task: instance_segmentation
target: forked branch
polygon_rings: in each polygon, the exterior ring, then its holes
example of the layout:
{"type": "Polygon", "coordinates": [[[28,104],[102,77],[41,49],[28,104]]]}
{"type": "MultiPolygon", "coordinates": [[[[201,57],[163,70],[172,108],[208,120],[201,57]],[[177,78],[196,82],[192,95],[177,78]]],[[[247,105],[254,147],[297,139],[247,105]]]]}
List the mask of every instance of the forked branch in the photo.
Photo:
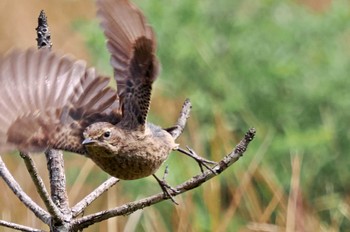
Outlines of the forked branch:
{"type": "MultiPolygon", "coordinates": [[[[207,170],[203,173],[193,177],[179,185],[174,188],[178,190],[171,195],[175,196],[200,186],[204,183],[221,173],[234,163],[243,155],[247,148],[250,142],[254,139],[256,132],[255,128],[251,128],[245,135],[243,139],[239,143],[232,152],[225,156],[222,160],[218,162],[218,165],[212,168],[216,173],[215,175],[211,170],[207,170]]],[[[72,231],[80,230],[89,226],[95,223],[100,222],[109,218],[117,216],[126,215],[130,214],[138,210],[155,204],[170,198],[162,192],[146,198],[125,204],[110,210],[104,211],[89,215],[83,217],[72,221],[72,231]]]]}

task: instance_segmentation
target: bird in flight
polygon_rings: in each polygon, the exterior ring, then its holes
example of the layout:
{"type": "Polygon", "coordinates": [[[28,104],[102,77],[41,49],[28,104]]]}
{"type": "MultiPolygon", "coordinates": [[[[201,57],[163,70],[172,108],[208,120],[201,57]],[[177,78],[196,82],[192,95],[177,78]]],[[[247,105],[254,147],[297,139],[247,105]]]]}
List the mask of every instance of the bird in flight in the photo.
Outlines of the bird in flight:
{"type": "MultiPolygon", "coordinates": [[[[181,150],[170,132],[146,121],[149,109],[152,86],[157,77],[160,65],[156,55],[156,42],[154,30],[148,25],[142,12],[127,0],[97,0],[98,16],[101,20],[101,26],[107,39],[107,48],[111,55],[110,62],[114,70],[114,78],[117,84],[117,91],[108,86],[110,79],[97,74],[94,68],[87,68],[85,61],[77,60],[67,55],[61,55],[46,49],[28,49],[24,51],[15,50],[0,58],[0,152],[5,153],[14,150],[19,150],[23,152],[40,152],[46,149],[64,150],[81,154],[89,158],[105,171],[111,175],[124,180],[131,180],[146,177],[155,173],[168,156],[172,150],[181,150]]],[[[207,159],[196,158],[197,162],[211,164],[207,159]]]]}

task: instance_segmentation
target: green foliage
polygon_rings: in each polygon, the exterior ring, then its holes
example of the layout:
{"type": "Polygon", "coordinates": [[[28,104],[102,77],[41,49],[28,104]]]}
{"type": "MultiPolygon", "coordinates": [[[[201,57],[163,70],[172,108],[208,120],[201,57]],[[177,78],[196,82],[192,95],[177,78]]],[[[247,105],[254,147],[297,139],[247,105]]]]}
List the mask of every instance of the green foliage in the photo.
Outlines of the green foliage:
{"type": "MultiPolygon", "coordinates": [[[[291,173],[290,154],[303,155],[303,164],[301,174],[302,193],[309,198],[311,205],[314,199],[334,191],[342,195],[349,191],[350,136],[349,132],[350,108],[349,76],[350,70],[350,5],[348,1],[333,1],[332,5],[324,12],[315,12],[308,8],[293,1],[222,0],[218,1],[207,0],[195,1],[184,0],[166,1],[150,1],[136,1],[144,10],[147,17],[157,33],[159,47],[158,52],[162,65],[161,77],[157,83],[166,97],[175,99],[189,97],[194,105],[194,115],[200,127],[196,133],[204,142],[213,139],[216,130],[214,126],[215,116],[224,120],[228,131],[238,133],[238,137],[251,126],[258,128],[258,137],[251,149],[257,150],[269,133],[273,133],[273,139],[263,159],[263,163],[271,167],[281,181],[285,189],[289,188],[291,173]]],[[[103,50],[103,59],[97,58],[107,64],[109,59],[103,44],[104,39],[98,28],[96,22],[92,26],[83,28],[89,46],[94,54],[100,54],[103,50]]],[[[248,162],[254,157],[250,151],[251,157],[246,156],[244,162],[248,162]]],[[[205,216],[196,220],[206,220],[205,216]]]]}

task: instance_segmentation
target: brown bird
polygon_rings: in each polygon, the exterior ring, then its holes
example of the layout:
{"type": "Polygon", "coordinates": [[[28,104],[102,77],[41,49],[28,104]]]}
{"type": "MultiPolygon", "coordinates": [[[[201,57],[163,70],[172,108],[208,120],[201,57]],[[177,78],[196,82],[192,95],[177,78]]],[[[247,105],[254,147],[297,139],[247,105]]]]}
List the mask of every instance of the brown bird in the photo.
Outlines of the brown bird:
{"type": "MultiPolygon", "coordinates": [[[[156,50],[156,39],[152,28],[148,25],[141,11],[127,0],[97,0],[98,15],[101,19],[101,25],[108,40],[107,47],[111,55],[111,64],[114,70],[114,78],[117,84],[117,92],[108,86],[109,78],[98,76],[93,68],[87,68],[85,62],[75,60],[68,56],[59,54],[46,50],[29,49],[25,51],[13,51],[1,59],[0,70],[0,152],[6,152],[16,149],[26,152],[39,152],[49,148],[74,152],[85,155],[91,159],[102,169],[111,175],[124,180],[130,180],[144,177],[154,174],[172,150],[185,151],[179,148],[171,134],[167,131],[146,121],[150,103],[152,84],[156,79],[159,71],[159,63],[155,54],[156,50]]],[[[213,163],[201,158],[194,158],[200,163],[213,163]]],[[[158,179],[164,191],[166,184],[158,179]]]]}

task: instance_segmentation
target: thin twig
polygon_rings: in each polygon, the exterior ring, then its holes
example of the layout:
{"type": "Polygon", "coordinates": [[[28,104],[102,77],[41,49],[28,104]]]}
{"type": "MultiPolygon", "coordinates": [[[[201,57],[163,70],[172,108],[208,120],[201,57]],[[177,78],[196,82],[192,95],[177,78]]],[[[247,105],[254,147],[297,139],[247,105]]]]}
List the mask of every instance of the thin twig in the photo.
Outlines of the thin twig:
{"type": "MultiPolygon", "coordinates": [[[[82,217],[83,218],[72,220],[72,231],[75,231],[83,229],[93,224],[107,219],[115,216],[126,215],[130,214],[138,210],[157,203],[169,198],[169,197],[162,192],[146,198],[136,201],[128,203],[110,210],[100,212],[82,217]]],[[[240,142],[231,153],[224,157],[213,169],[218,174],[225,170],[239,159],[243,154],[246,150],[248,145],[253,139],[255,135],[256,131],[253,127],[246,134],[244,138],[240,142]]],[[[208,170],[203,173],[199,175],[193,177],[187,181],[175,187],[176,191],[171,194],[175,196],[190,190],[199,186],[205,182],[216,176],[212,171],[208,170]]]]}
{"type": "Polygon", "coordinates": [[[172,138],[177,139],[182,133],[185,127],[187,120],[188,119],[190,115],[190,111],[192,107],[191,103],[189,99],[186,99],[183,105],[181,110],[176,125],[168,129],[165,129],[174,137],[172,138]]]}
{"type": "Polygon", "coordinates": [[[114,177],[111,177],[103,183],[79,202],[74,206],[73,206],[71,210],[74,218],[84,211],[86,207],[87,207],[95,200],[101,195],[118,182],[120,180],[114,177]]]}
{"type": "Polygon", "coordinates": [[[0,221],[0,226],[2,226],[17,230],[27,232],[45,232],[42,230],[36,229],[34,228],[21,225],[14,223],[9,222],[1,220],[0,221]]]}
{"type": "Polygon", "coordinates": [[[25,193],[17,182],[13,177],[7,168],[0,155],[0,175],[12,191],[26,207],[27,207],[41,220],[45,223],[48,224],[50,220],[50,215],[43,209],[38,205],[25,193]]]}
{"type": "Polygon", "coordinates": [[[37,39],[36,37],[38,49],[45,48],[43,47],[51,49],[52,45],[51,39],[51,35],[47,22],[47,18],[44,11],[42,10],[38,18],[38,27],[36,28],[37,34],[37,39]]]}
{"type": "Polygon", "coordinates": [[[50,197],[49,193],[48,193],[43,181],[41,177],[39,176],[38,171],[33,160],[28,153],[20,152],[20,156],[22,157],[24,161],[28,171],[32,179],[37,191],[38,192],[46,207],[50,214],[55,218],[63,218],[63,216],[59,210],[50,197]]]}

